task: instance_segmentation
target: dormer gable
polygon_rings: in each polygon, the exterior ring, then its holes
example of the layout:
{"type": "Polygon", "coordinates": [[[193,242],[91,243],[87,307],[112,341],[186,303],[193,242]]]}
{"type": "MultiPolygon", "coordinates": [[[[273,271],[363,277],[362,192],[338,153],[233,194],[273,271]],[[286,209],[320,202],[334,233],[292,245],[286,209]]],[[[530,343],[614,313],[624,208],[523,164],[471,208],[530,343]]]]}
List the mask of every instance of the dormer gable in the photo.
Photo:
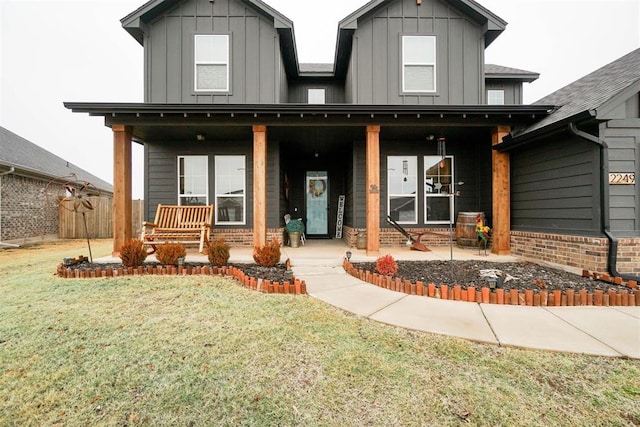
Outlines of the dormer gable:
{"type": "Polygon", "coordinates": [[[297,91],[319,78],[336,93],[331,102],[363,104],[483,104],[485,100],[484,50],[506,27],[506,22],[473,0],[371,0],[339,22],[336,40],[335,60],[331,67],[309,70],[299,63],[293,22],[261,0],[151,0],[121,20],[123,27],[145,50],[145,102],[180,103],[285,103],[300,97],[291,97],[290,88],[297,91]],[[431,64],[421,65],[407,55],[428,48],[431,64]],[[222,83],[201,86],[198,82],[202,75],[201,70],[211,73],[202,79],[218,80],[222,83]],[[199,53],[203,44],[222,47],[210,48],[205,55],[199,53]],[[421,73],[429,75],[430,85],[422,89],[423,77],[421,73]]]}
{"type": "Polygon", "coordinates": [[[279,103],[286,98],[286,76],[299,74],[295,39],[292,21],[261,0],[152,0],[120,20],[123,28],[144,47],[145,63],[145,102],[208,103],[279,103]],[[196,55],[196,35],[227,37],[223,42],[227,44],[225,60],[229,82],[221,86],[229,90],[203,93],[197,87],[196,55]]]}

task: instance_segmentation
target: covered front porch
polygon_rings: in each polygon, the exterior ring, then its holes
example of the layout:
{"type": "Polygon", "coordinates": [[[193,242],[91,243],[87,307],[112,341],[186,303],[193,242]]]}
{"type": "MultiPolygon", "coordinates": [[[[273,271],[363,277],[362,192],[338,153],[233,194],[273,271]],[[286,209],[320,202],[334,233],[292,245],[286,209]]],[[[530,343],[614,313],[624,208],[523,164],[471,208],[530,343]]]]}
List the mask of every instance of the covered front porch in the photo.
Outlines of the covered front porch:
{"type": "MultiPolygon", "coordinates": [[[[248,247],[264,245],[272,237],[282,235],[284,213],[310,221],[309,183],[327,179],[315,193],[326,192],[326,233],[314,231],[317,237],[336,237],[338,196],[345,196],[345,212],[343,220],[345,246],[352,247],[354,230],[367,233],[366,254],[376,257],[388,243],[380,235],[388,228],[385,219],[389,212],[388,163],[390,156],[411,155],[422,168],[426,162],[426,156],[444,155],[433,140],[444,140],[453,166],[455,157],[459,173],[448,178],[447,191],[452,191],[462,176],[466,185],[447,220],[452,224],[458,211],[483,208],[493,227],[492,251],[496,254],[508,254],[510,249],[509,156],[490,149],[515,127],[547,113],[547,107],[535,106],[392,106],[310,105],[271,105],[267,106],[116,104],[66,104],[71,110],[104,117],[114,134],[114,252],[133,235],[130,223],[131,211],[131,145],[134,141],[145,145],[145,159],[149,158],[146,147],[159,146],[168,158],[184,153],[210,153],[226,150],[246,154],[246,222],[231,229],[216,223],[213,228],[213,236],[231,231],[250,236],[248,247]]],[[[427,229],[447,227],[444,222],[433,224],[429,222],[422,172],[416,168],[418,186],[413,191],[415,221],[406,227],[427,229]]],[[[146,217],[153,217],[155,205],[150,201],[145,187],[146,217]]],[[[168,190],[167,195],[177,204],[176,196],[168,190]]]]}

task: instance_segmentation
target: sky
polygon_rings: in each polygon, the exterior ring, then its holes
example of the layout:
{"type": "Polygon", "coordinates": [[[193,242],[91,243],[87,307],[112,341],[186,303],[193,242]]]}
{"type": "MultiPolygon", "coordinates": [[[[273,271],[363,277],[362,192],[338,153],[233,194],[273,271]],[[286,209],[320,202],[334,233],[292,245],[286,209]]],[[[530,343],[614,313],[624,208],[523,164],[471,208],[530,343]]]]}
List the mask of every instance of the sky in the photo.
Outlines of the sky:
{"type": "MultiPolygon", "coordinates": [[[[122,27],[119,20],[144,4],[146,0],[0,0],[0,125],[108,182],[113,182],[113,135],[100,118],[74,113],[64,108],[63,102],[143,102],[143,49],[122,27]]],[[[486,51],[486,62],[541,73],[540,79],[524,87],[524,103],[531,103],[624,55],[640,47],[640,0],[477,0],[480,4],[509,23],[507,28],[486,51]]],[[[293,21],[299,59],[303,63],[333,63],[338,22],[365,4],[365,0],[263,0],[293,21]]],[[[133,198],[143,198],[142,148],[134,143],[133,198]]]]}

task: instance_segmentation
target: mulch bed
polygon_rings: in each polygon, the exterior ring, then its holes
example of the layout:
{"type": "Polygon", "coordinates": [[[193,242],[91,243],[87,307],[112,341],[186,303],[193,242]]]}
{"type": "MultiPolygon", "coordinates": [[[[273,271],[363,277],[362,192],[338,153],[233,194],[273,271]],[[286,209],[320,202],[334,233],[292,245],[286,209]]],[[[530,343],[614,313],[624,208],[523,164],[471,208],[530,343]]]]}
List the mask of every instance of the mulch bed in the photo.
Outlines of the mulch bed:
{"type": "Polygon", "coordinates": [[[527,262],[509,263],[500,263],[481,261],[397,261],[399,271],[393,276],[387,276],[376,273],[376,264],[372,262],[352,264],[345,260],[344,267],[347,272],[355,277],[380,287],[408,294],[460,301],[533,306],[572,306],[576,305],[615,306],[640,306],[640,291],[635,281],[624,282],[621,278],[584,271],[582,276],[564,271],[527,262]]]}
{"type": "MultiPolygon", "coordinates": [[[[287,280],[291,280],[291,274],[287,270],[284,264],[279,264],[273,267],[265,267],[255,264],[247,264],[231,263],[227,266],[232,266],[242,271],[248,276],[254,277],[275,282],[283,282],[287,280]]],[[[66,267],[71,270],[88,271],[110,268],[115,270],[125,267],[120,263],[91,263],[86,259],[84,259],[66,267]]],[[[211,266],[209,263],[187,262],[182,265],[183,269],[194,269],[197,267],[211,266]]],[[[157,268],[163,265],[157,262],[144,262],[143,266],[145,270],[149,267],[157,268]]]]}
{"type": "Polygon", "coordinates": [[[187,262],[178,266],[166,266],[156,262],[147,262],[138,267],[125,267],[120,263],[90,263],[84,256],[77,259],[73,259],[68,266],[62,263],[57,266],[57,276],[64,278],[87,278],[153,275],[216,275],[229,276],[235,278],[245,287],[265,293],[306,294],[306,283],[294,277],[291,271],[283,264],[279,264],[273,267],[263,267],[256,264],[230,264],[224,267],[214,267],[207,263],[201,263],[187,262]]]}
{"type": "MultiPolygon", "coordinates": [[[[498,282],[508,274],[514,278],[503,282],[497,286],[506,290],[515,289],[522,291],[529,289],[538,292],[545,289],[549,291],[558,290],[565,291],[570,289],[577,291],[584,289],[592,292],[598,289],[607,292],[610,288],[618,291],[626,286],[578,275],[568,272],[527,262],[507,263],[501,263],[482,261],[466,261],[454,260],[452,269],[452,261],[396,261],[398,265],[398,272],[393,276],[414,282],[421,281],[425,283],[461,285],[463,290],[471,286],[478,288],[489,285],[487,278],[481,276],[481,270],[494,270],[503,274],[498,276],[498,282]]],[[[376,265],[373,261],[368,263],[353,263],[354,267],[367,271],[376,272],[376,265]]]]}

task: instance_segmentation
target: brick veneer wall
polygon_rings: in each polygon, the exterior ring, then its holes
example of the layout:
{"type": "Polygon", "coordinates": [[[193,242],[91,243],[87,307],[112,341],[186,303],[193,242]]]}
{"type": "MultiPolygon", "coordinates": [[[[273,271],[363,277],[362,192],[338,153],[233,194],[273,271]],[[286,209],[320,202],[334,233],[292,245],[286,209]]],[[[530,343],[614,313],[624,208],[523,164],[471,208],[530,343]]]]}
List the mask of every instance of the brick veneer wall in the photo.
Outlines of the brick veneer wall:
{"type": "MultiPolygon", "coordinates": [[[[227,243],[231,246],[248,247],[253,247],[253,229],[241,229],[221,228],[219,229],[214,227],[212,231],[212,239],[217,239],[224,238],[227,243]]],[[[270,242],[274,238],[279,241],[281,245],[283,245],[284,239],[284,228],[267,229],[267,242],[270,242]]]]}
{"type": "Polygon", "coordinates": [[[358,233],[363,232],[364,232],[364,229],[359,229],[347,226],[343,226],[343,238],[342,238],[349,247],[356,247],[358,233]]]}
{"type": "Polygon", "coordinates": [[[627,274],[640,275],[640,238],[618,238],[617,268],[619,273],[627,274]]]}
{"type": "Polygon", "coordinates": [[[56,198],[57,194],[46,194],[46,189],[48,182],[31,178],[11,174],[0,177],[0,241],[12,241],[53,235],[57,237],[59,224],[58,209],[56,198]]]}
{"type": "MultiPolygon", "coordinates": [[[[607,262],[609,243],[607,238],[573,236],[553,234],[511,231],[511,254],[528,259],[567,266],[582,270],[601,272],[607,272],[607,262]]],[[[640,238],[627,239],[618,239],[617,269],[619,273],[634,274],[640,273],[640,238]]]]}
{"type": "MultiPolygon", "coordinates": [[[[424,243],[427,246],[445,246],[449,245],[449,228],[431,228],[427,229],[421,228],[411,228],[403,227],[408,233],[413,234],[423,233],[426,231],[430,232],[421,237],[420,242],[424,243]]],[[[384,228],[380,230],[380,245],[383,247],[389,247],[406,246],[407,238],[398,231],[392,228],[384,228]]]]}
{"type": "MultiPolygon", "coordinates": [[[[420,241],[428,246],[444,246],[449,245],[449,228],[428,229],[420,228],[410,228],[404,227],[407,232],[412,233],[421,233],[428,230],[430,234],[424,234],[420,241]]],[[[407,238],[398,231],[393,228],[380,228],[380,247],[401,247],[406,245],[407,238]]],[[[343,239],[349,247],[356,247],[357,243],[357,237],[359,233],[366,233],[366,229],[358,229],[346,226],[343,229],[343,239]]]]}

